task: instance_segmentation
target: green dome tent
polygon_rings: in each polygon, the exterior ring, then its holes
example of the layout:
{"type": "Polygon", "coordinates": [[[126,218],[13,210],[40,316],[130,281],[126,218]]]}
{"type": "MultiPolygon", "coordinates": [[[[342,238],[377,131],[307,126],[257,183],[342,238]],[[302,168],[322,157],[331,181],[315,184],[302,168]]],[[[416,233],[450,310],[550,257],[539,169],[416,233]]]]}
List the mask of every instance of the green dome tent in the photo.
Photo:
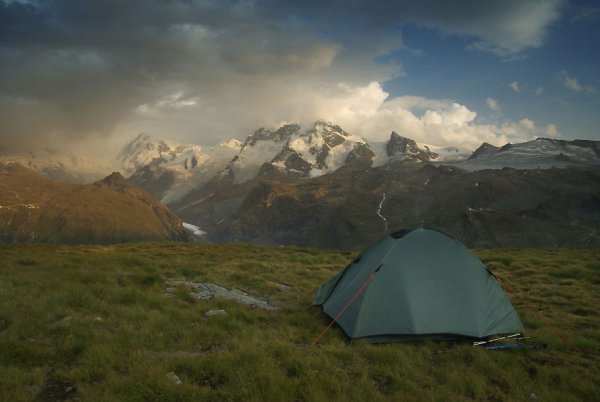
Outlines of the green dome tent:
{"type": "Polygon", "coordinates": [[[313,300],[313,305],[322,305],[324,312],[335,320],[350,338],[367,338],[371,342],[380,342],[421,337],[447,339],[466,337],[481,338],[496,334],[523,332],[523,327],[513,307],[491,272],[459,241],[437,230],[421,228],[395,232],[370,246],[352,263],[321,286],[313,300]]]}

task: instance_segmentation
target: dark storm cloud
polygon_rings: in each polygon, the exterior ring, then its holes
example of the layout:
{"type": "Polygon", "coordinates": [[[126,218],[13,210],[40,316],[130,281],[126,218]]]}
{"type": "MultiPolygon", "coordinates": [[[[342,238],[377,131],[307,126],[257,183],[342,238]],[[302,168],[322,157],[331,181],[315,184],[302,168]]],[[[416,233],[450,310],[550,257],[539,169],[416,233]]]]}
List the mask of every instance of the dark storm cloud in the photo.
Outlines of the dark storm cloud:
{"type": "Polygon", "coordinates": [[[119,125],[146,120],[160,129],[189,134],[201,125],[207,142],[213,142],[227,130],[235,130],[261,123],[266,113],[273,119],[293,118],[310,104],[310,88],[334,88],[338,81],[350,85],[365,85],[372,81],[381,81],[401,72],[400,66],[375,63],[373,58],[403,47],[398,27],[410,21],[448,33],[472,36],[478,48],[503,53],[517,52],[540,43],[545,25],[554,18],[559,2],[489,1],[363,2],[359,1],[303,2],[290,1],[100,0],[0,0],[0,147],[31,147],[50,139],[85,139],[92,135],[110,135],[119,125]],[[508,33],[501,27],[514,26],[517,33],[508,33]]]}

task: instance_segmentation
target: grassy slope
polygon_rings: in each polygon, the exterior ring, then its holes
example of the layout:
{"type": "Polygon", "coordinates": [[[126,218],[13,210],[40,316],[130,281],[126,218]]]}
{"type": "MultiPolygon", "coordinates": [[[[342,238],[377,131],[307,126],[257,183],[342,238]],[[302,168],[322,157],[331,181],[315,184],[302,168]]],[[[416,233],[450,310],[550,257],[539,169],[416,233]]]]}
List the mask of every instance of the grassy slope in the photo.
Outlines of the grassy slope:
{"type": "Polygon", "coordinates": [[[17,164],[4,165],[0,163],[0,241],[14,242],[29,241],[56,243],[114,243],[133,240],[155,240],[182,239],[185,235],[179,218],[144,191],[128,184],[119,174],[110,176],[106,179],[93,185],[78,185],[55,182],[29,169],[17,164]]]}
{"type": "Polygon", "coordinates": [[[600,301],[597,296],[600,283],[600,250],[485,250],[476,252],[510,288],[510,295],[530,335],[550,346],[548,350],[485,351],[463,344],[418,343],[371,345],[359,341],[350,345],[337,327],[328,332],[316,348],[305,347],[329,321],[309,302],[318,286],[352,259],[351,253],[239,245],[188,245],[173,243],[95,246],[0,245],[0,401],[75,399],[90,401],[127,400],[141,401],[200,400],[345,400],[527,400],[533,392],[542,400],[593,400],[600,394],[600,301]],[[183,290],[170,297],[164,294],[165,279],[184,278],[235,287],[277,303],[285,309],[279,312],[264,312],[224,300],[196,301],[183,290]],[[519,301],[522,296],[589,354],[583,358],[566,345],[519,301]],[[229,316],[205,318],[204,312],[217,308],[227,309],[229,316]],[[178,387],[165,374],[173,371],[183,382],[178,387]],[[276,284],[292,285],[288,291],[281,291],[276,284]]]}

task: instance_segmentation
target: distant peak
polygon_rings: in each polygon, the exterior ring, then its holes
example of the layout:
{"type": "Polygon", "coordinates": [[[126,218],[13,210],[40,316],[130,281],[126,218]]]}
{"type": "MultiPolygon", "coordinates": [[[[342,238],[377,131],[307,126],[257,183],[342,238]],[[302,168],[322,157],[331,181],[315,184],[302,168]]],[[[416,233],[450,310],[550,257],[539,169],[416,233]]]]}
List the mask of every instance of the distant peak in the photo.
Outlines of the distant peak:
{"type": "Polygon", "coordinates": [[[113,173],[101,180],[95,183],[95,185],[113,187],[121,188],[130,186],[129,182],[124,178],[120,172],[113,172],[113,173]]]}
{"type": "Polygon", "coordinates": [[[500,150],[500,148],[490,144],[486,142],[483,143],[478,147],[468,159],[470,160],[475,159],[482,156],[482,155],[487,154],[493,153],[500,150]]]}
{"type": "Polygon", "coordinates": [[[297,124],[286,124],[274,131],[265,128],[261,128],[257,130],[252,134],[247,137],[243,145],[244,147],[248,145],[253,146],[260,141],[270,141],[279,142],[284,141],[288,139],[294,134],[298,132],[302,128],[297,124]]]}
{"type": "Polygon", "coordinates": [[[415,143],[415,141],[407,137],[402,136],[397,133],[398,132],[392,131],[391,135],[390,136],[390,140],[399,141],[403,140],[410,143],[415,143]]]}
{"type": "Polygon", "coordinates": [[[143,142],[151,140],[152,138],[150,135],[144,132],[143,132],[139,134],[130,142],[143,142]]]}

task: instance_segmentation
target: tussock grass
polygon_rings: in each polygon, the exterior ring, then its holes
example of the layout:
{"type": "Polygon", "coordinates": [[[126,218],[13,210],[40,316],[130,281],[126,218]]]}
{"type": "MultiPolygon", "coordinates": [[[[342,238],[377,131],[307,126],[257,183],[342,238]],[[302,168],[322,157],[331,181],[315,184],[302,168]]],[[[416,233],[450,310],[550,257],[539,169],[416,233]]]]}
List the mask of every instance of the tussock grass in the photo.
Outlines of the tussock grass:
{"type": "Polygon", "coordinates": [[[335,326],[314,349],[306,346],[328,323],[328,319],[309,302],[320,284],[354,259],[354,253],[284,247],[263,247],[248,245],[194,245],[174,243],[148,243],[105,246],[0,245],[0,400],[13,401],[52,400],[118,401],[247,400],[251,401],[410,400],[458,401],[467,400],[528,400],[533,392],[541,400],[595,400],[600,393],[600,327],[598,289],[600,282],[600,250],[483,250],[475,252],[499,278],[519,313],[529,335],[549,346],[547,350],[488,351],[463,344],[424,342],[372,345],[363,341],[349,342],[335,326]],[[171,295],[165,295],[165,282],[174,279],[208,282],[239,289],[283,307],[277,312],[257,310],[225,299],[195,300],[183,286],[171,295]],[[545,317],[588,354],[584,358],[561,340],[541,319],[545,317]],[[206,317],[204,313],[215,308],[227,310],[227,316],[206,317]],[[166,375],[172,371],[181,379],[180,386],[166,375]]]}

